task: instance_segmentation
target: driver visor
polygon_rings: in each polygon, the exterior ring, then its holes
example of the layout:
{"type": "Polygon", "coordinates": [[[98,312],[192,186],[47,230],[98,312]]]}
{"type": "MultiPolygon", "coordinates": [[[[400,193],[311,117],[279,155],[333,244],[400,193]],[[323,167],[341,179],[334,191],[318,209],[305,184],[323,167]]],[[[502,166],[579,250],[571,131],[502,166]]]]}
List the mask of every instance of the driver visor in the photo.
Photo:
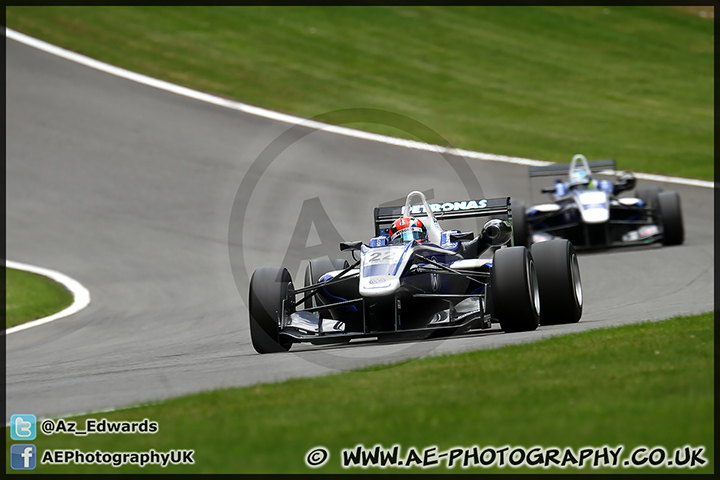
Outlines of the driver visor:
{"type": "Polygon", "coordinates": [[[391,241],[394,245],[395,244],[405,243],[420,239],[424,240],[425,236],[422,228],[416,227],[411,228],[407,228],[397,232],[392,236],[391,241]]]}

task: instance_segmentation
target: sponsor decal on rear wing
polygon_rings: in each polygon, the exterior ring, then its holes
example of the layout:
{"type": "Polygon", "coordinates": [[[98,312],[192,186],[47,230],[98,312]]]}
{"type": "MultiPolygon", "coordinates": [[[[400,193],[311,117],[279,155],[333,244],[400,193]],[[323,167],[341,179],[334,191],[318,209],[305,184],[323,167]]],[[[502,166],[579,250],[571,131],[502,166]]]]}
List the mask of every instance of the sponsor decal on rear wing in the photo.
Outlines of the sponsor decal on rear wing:
{"type": "MultiPolygon", "coordinates": [[[[437,220],[457,219],[498,215],[505,215],[510,216],[510,197],[499,197],[487,199],[469,200],[439,203],[429,203],[432,212],[437,220]]],[[[410,211],[405,213],[405,206],[374,207],[374,220],[376,235],[381,235],[381,227],[388,227],[398,218],[404,215],[421,216],[425,213],[425,207],[421,203],[410,206],[410,211]]]]}
{"type": "MultiPolygon", "coordinates": [[[[558,163],[553,165],[533,167],[529,167],[529,177],[554,176],[564,176],[568,174],[571,163],[558,163]]],[[[606,160],[599,160],[587,162],[592,172],[598,172],[606,170],[616,170],[616,163],[614,159],[610,159],[606,160]]]]}

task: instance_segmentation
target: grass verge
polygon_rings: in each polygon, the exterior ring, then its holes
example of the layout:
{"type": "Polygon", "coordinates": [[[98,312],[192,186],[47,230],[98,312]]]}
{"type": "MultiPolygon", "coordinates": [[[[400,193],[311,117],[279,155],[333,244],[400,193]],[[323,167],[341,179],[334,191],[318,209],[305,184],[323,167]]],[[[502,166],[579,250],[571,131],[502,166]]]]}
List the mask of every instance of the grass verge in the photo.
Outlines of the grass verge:
{"type": "MultiPolygon", "coordinates": [[[[160,425],[156,434],[74,436],[69,434],[40,435],[36,441],[38,456],[48,449],[75,449],[101,452],[193,449],[194,466],[127,466],[39,465],[36,473],[155,473],[303,473],[362,472],[408,473],[406,469],[343,469],[340,465],[341,450],[361,444],[367,447],[401,445],[401,452],[437,446],[439,453],[454,447],[518,446],[551,448],[625,447],[620,457],[625,460],[636,447],[664,447],[671,455],[675,448],[703,446],[707,464],[694,470],[674,468],[628,468],[603,469],[551,468],[453,468],[451,472],[551,473],[596,472],[621,473],[714,473],[714,344],[714,312],[706,314],[590,331],[527,344],[449,356],[429,357],[388,368],[376,367],[322,377],[208,392],[173,399],[160,404],[73,418],[83,430],[87,418],[130,421],[148,419],[160,425]],[[303,463],[306,453],[318,445],[329,448],[330,462],[314,471],[303,463]]],[[[428,473],[447,472],[444,460],[436,468],[409,470],[428,473]]]]}
{"type": "MultiPolygon", "coordinates": [[[[436,130],[455,147],[566,163],[579,152],[591,159],[617,158],[619,168],[712,180],[714,172],[714,21],[675,7],[640,6],[592,7],[493,6],[475,7],[109,7],[6,7],[6,26],[109,63],[203,91],[307,118],[336,109],[376,108],[408,116],[436,130]]],[[[380,125],[350,124],[354,127],[397,136],[404,133],[380,125]]]]}
{"type": "Polygon", "coordinates": [[[9,268],[6,268],[6,329],[14,326],[33,320],[51,315],[60,311],[71,305],[73,301],[72,295],[65,287],[46,277],[32,273],[9,268]]]}

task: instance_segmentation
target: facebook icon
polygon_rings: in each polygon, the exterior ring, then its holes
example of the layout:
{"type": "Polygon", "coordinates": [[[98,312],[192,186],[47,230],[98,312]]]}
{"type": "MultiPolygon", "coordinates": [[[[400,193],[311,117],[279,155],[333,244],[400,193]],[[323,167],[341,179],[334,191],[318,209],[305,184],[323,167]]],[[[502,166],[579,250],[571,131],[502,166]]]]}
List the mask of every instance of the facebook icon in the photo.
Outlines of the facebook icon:
{"type": "Polygon", "coordinates": [[[31,470],[36,468],[36,447],[32,444],[15,444],[11,446],[11,468],[15,470],[31,470]]]}

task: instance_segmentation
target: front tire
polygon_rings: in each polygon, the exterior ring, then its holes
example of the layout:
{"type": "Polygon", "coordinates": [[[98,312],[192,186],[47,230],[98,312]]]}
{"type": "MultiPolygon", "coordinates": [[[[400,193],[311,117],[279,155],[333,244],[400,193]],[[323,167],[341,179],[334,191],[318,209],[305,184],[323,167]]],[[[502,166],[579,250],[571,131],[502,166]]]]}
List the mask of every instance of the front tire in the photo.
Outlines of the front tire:
{"type": "Polygon", "coordinates": [[[532,331],[538,328],[540,315],[540,298],[536,270],[530,251],[523,246],[500,248],[494,253],[490,284],[490,290],[492,298],[493,317],[497,318],[502,328],[506,332],[532,331]]]}
{"type": "Polygon", "coordinates": [[[266,267],[255,270],[252,276],[249,289],[249,317],[251,341],[254,348],[257,352],[262,354],[288,351],[293,343],[286,340],[281,341],[279,336],[280,330],[279,321],[283,308],[283,303],[285,299],[285,313],[289,314],[296,310],[292,306],[294,299],[294,290],[290,274],[286,268],[266,267]]]}
{"type": "Polygon", "coordinates": [[[578,322],[582,314],[583,306],[583,294],[578,261],[573,244],[565,239],[558,239],[534,244],[531,249],[532,257],[536,265],[541,303],[541,316],[540,321],[542,325],[565,324],[578,322]]]}
{"type": "Polygon", "coordinates": [[[678,245],[683,243],[684,237],[684,232],[680,199],[679,195],[674,191],[660,192],[657,198],[660,221],[663,229],[663,234],[662,241],[663,245],[678,245]]]}
{"type": "Polygon", "coordinates": [[[653,209],[657,208],[657,202],[658,196],[661,191],[661,187],[649,187],[645,188],[636,190],[636,197],[643,201],[647,207],[649,207],[653,209]]]}

